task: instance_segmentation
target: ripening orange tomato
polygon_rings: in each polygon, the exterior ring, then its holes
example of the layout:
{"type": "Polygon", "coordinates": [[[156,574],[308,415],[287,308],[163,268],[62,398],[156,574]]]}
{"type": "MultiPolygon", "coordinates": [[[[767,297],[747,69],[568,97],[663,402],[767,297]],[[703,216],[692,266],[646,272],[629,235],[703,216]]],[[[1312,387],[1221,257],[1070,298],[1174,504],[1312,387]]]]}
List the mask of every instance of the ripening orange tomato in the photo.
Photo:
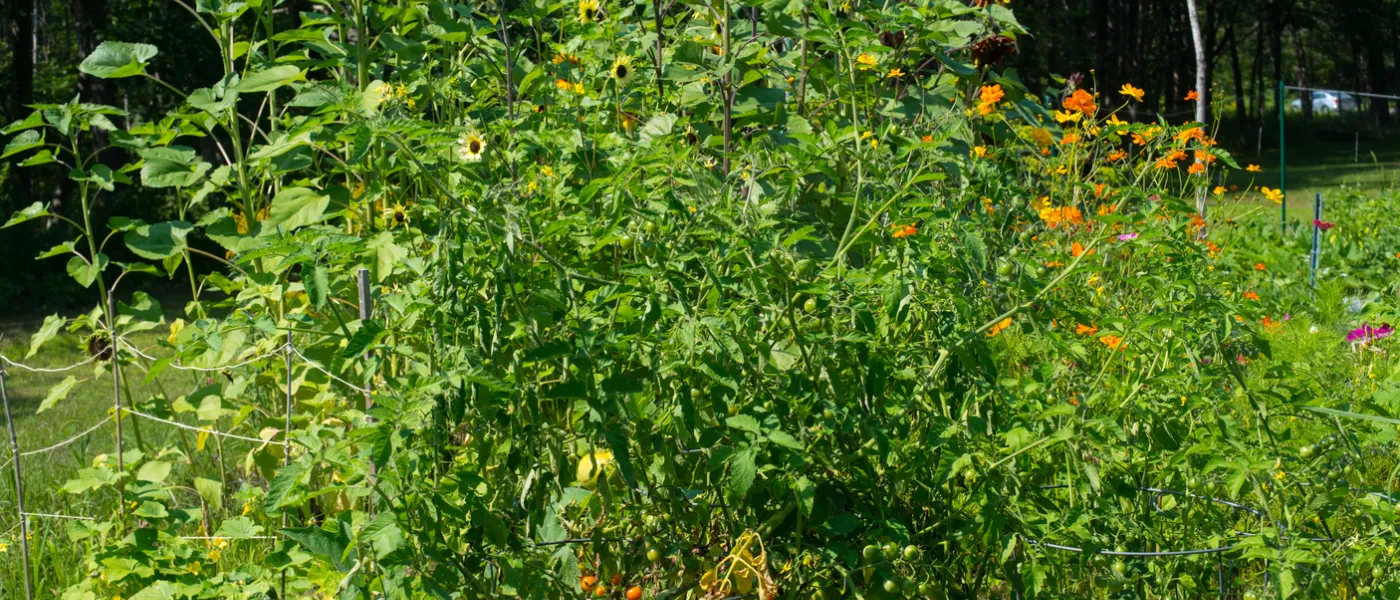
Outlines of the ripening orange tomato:
{"type": "Polygon", "coordinates": [[[626,600],[641,600],[642,596],[642,589],[638,586],[633,586],[626,591],[626,600]]]}
{"type": "Polygon", "coordinates": [[[611,585],[616,586],[621,583],[621,575],[616,573],[612,575],[610,581],[611,585]]]}
{"type": "Polygon", "coordinates": [[[580,586],[583,590],[587,591],[594,587],[597,581],[597,577],[590,575],[586,575],[580,578],[580,586]]]}
{"type": "Polygon", "coordinates": [[[594,595],[597,597],[604,597],[607,593],[607,586],[600,584],[594,588],[594,595]]]}

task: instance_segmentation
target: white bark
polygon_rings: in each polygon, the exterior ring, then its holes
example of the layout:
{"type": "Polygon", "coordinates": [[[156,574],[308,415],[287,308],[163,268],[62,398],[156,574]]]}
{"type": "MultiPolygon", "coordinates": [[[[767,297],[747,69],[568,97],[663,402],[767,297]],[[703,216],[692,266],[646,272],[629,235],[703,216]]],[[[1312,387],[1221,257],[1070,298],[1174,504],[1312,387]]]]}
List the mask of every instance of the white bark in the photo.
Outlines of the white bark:
{"type": "Polygon", "coordinates": [[[1207,105],[1208,99],[1207,64],[1202,33],[1198,16],[1196,0],[1186,0],[1191,28],[1196,60],[1196,90],[1198,97],[1195,114],[1195,120],[1200,123],[1207,124],[1207,105]]]}

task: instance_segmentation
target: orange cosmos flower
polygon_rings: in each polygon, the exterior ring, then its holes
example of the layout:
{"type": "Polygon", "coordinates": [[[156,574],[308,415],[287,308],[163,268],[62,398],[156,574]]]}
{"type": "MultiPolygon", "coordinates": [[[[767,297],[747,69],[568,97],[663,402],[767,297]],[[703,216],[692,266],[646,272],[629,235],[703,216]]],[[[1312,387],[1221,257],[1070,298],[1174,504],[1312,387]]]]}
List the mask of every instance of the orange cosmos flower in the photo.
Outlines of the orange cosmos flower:
{"type": "Polygon", "coordinates": [[[1100,338],[1099,341],[1112,350],[1118,350],[1124,347],[1124,341],[1122,337],[1113,335],[1107,335],[1100,338]]]}
{"type": "Polygon", "coordinates": [[[1195,101],[1199,100],[1199,95],[1196,90],[1192,90],[1187,93],[1184,99],[1187,101],[1195,101]]]}
{"type": "Polygon", "coordinates": [[[1250,300],[1257,301],[1260,299],[1259,295],[1252,291],[1250,291],[1243,294],[1243,297],[1250,300]]]}
{"type": "Polygon", "coordinates": [[[979,97],[980,102],[988,104],[995,104],[1001,101],[1004,97],[1004,91],[999,84],[988,86],[982,86],[979,97]]]}
{"type": "Polygon", "coordinates": [[[1254,269],[1258,271],[1265,271],[1267,268],[1265,264],[1261,262],[1254,264],[1254,269]]]}
{"type": "Polygon", "coordinates": [[[924,135],[921,137],[921,141],[925,143],[930,143],[933,141],[933,137],[930,133],[930,135],[924,135]]]}
{"type": "Polygon", "coordinates": [[[1178,163],[1172,157],[1164,157],[1158,160],[1157,160],[1155,164],[1158,169],[1167,170],[1178,168],[1178,163]]]}
{"type": "Polygon", "coordinates": [[[1077,334],[1084,335],[1088,335],[1092,336],[1100,329],[1096,326],[1090,326],[1082,324],[1078,324],[1076,331],[1077,334]]]}
{"type": "Polygon", "coordinates": [[[1265,197],[1267,199],[1277,204],[1281,204],[1285,195],[1281,190],[1273,189],[1266,187],[1261,187],[1261,192],[1265,197]]]}
{"type": "Polygon", "coordinates": [[[907,225],[892,225],[892,237],[896,239],[911,236],[917,233],[917,228],[912,224],[907,225]]]}
{"type": "Polygon", "coordinates": [[[1103,198],[1108,190],[1106,183],[1094,183],[1095,192],[1094,193],[1095,198],[1098,199],[1103,198]]]}
{"type": "MultiPolygon", "coordinates": [[[[1082,244],[1078,242],[1073,242],[1071,249],[1071,253],[1074,258],[1077,258],[1085,254],[1086,250],[1082,244]]],[[[1088,250],[1088,254],[1091,255],[1095,252],[1092,250],[1088,250]]]]}
{"type": "Polygon", "coordinates": [[[995,336],[1010,326],[1013,320],[1009,317],[991,326],[987,333],[988,338],[995,336]]]}
{"type": "Polygon", "coordinates": [[[1122,150],[1115,150],[1107,156],[1107,162],[1115,162],[1126,159],[1128,155],[1126,151],[1122,150]]]}
{"type": "Polygon", "coordinates": [[[1203,174],[1206,169],[1205,164],[1197,162],[1192,164],[1188,169],[1188,173],[1193,174],[1203,174]]]}
{"type": "Polygon", "coordinates": [[[1075,133],[1071,132],[1069,133],[1065,133],[1062,138],[1061,143],[1067,145],[1078,143],[1081,139],[1079,135],[1075,133]]]}
{"type": "Polygon", "coordinates": [[[1098,109],[1093,95],[1082,89],[1078,89],[1068,98],[1063,103],[1065,109],[1082,113],[1086,115],[1093,115],[1098,109]]]}
{"type": "Polygon", "coordinates": [[[1119,93],[1124,96],[1133,98],[1138,102],[1144,102],[1145,91],[1136,87],[1129,83],[1126,83],[1120,88],[1119,93]]]}

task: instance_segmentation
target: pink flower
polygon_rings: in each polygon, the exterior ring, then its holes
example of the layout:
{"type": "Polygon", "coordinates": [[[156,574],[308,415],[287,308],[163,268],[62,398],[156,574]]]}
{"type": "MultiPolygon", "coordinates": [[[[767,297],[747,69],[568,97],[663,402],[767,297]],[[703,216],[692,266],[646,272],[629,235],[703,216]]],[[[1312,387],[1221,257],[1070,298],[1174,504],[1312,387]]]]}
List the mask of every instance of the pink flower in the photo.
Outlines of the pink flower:
{"type": "Polygon", "coordinates": [[[1127,233],[1117,236],[1118,240],[1123,241],[1128,241],[1136,239],[1140,235],[1136,231],[1131,233],[1127,233]]]}
{"type": "Polygon", "coordinates": [[[1367,324],[1348,333],[1347,338],[1348,342],[1359,343],[1382,339],[1389,337],[1395,333],[1395,328],[1388,324],[1383,324],[1377,328],[1367,324]]]}
{"type": "Polygon", "coordinates": [[[1322,231],[1326,231],[1336,226],[1336,224],[1331,222],[1315,219],[1313,223],[1315,227],[1322,231]]]}

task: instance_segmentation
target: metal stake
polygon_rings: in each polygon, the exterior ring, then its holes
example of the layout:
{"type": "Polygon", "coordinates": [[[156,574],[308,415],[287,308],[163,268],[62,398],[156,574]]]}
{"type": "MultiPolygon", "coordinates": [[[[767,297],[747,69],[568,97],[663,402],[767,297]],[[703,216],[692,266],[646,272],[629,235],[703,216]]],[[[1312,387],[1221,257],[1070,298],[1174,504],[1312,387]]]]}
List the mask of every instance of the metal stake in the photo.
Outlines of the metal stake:
{"type": "MultiPolygon", "coordinates": [[[[116,437],[116,455],[118,474],[124,474],[122,413],[120,375],[117,357],[118,346],[115,324],[116,312],[115,308],[116,302],[113,294],[108,292],[107,314],[113,378],[114,418],[116,437]]],[[[126,502],[124,495],[124,478],[118,478],[118,500],[119,510],[124,524],[127,516],[126,502]]]]}
{"type": "MultiPolygon", "coordinates": [[[[363,327],[363,322],[369,319],[372,312],[372,300],[369,273],[367,269],[362,268],[357,271],[357,279],[359,302],[359,315],[363,327]]],[[[372,409],[373,405],[372,393],[373,389],[373,375],[367,381],[364,393],[364,404],[366,413],[372,409]]],[[[376,466],[371,458],[370,465],[370,481],[373,486],[376,476],[376,466]]],[[[366,351],[363,357],[368,361],[372,356],[372,352],[366,351]]],[[[373,423],[373,418],[367,415],[365,420],[373,423]]]]}
{"type": "Polygon", "coordinates": [[[0,400],[3,404],[11,449],[17,511],[19,522],[22,557],[22,563],[24,571],[25,594],[26,600],[33,600],[32,592],[31,569],[28,538],[28,531],[23,500],[23,491],[19,450],[5,383],[5,371],[3,365],[0,365],[0,400]]]}
{"type": "Polygon", "coordinates": [[[1320,228],[1316,222],[1321,220],[1322,216],[1322,197],[1321,193],[1317,193],[1315,198],[1314,215],[1314,221],[1312,247],[1310,262],[1310,285],[1315,294],[1316,284],[1316,273],[1319,265],[1320,249],[1320,228]]]}
{"type": "MultiPolygon", "coordinates": [[[[289,464],[291,448],[290,437],[292,426],[292,399],[293,395],[292,364],[291,356],[292,352],[292,334],[289,330],[286,335],[286,348],[284,348],[284,354],[286,373],[286,394],[284,432],[284,441],[288,443],[284,448],[284,467],[289,464]]],[[[281,573],[279,600],[287,598],[286,591],[286,569],[284,568],[281,573]]],[[[287,509],[282,507],[282,527],[284,531],[289,525],[287,509]]],[[[286,536],[281,536],[285,542],[286,536]]]]}

